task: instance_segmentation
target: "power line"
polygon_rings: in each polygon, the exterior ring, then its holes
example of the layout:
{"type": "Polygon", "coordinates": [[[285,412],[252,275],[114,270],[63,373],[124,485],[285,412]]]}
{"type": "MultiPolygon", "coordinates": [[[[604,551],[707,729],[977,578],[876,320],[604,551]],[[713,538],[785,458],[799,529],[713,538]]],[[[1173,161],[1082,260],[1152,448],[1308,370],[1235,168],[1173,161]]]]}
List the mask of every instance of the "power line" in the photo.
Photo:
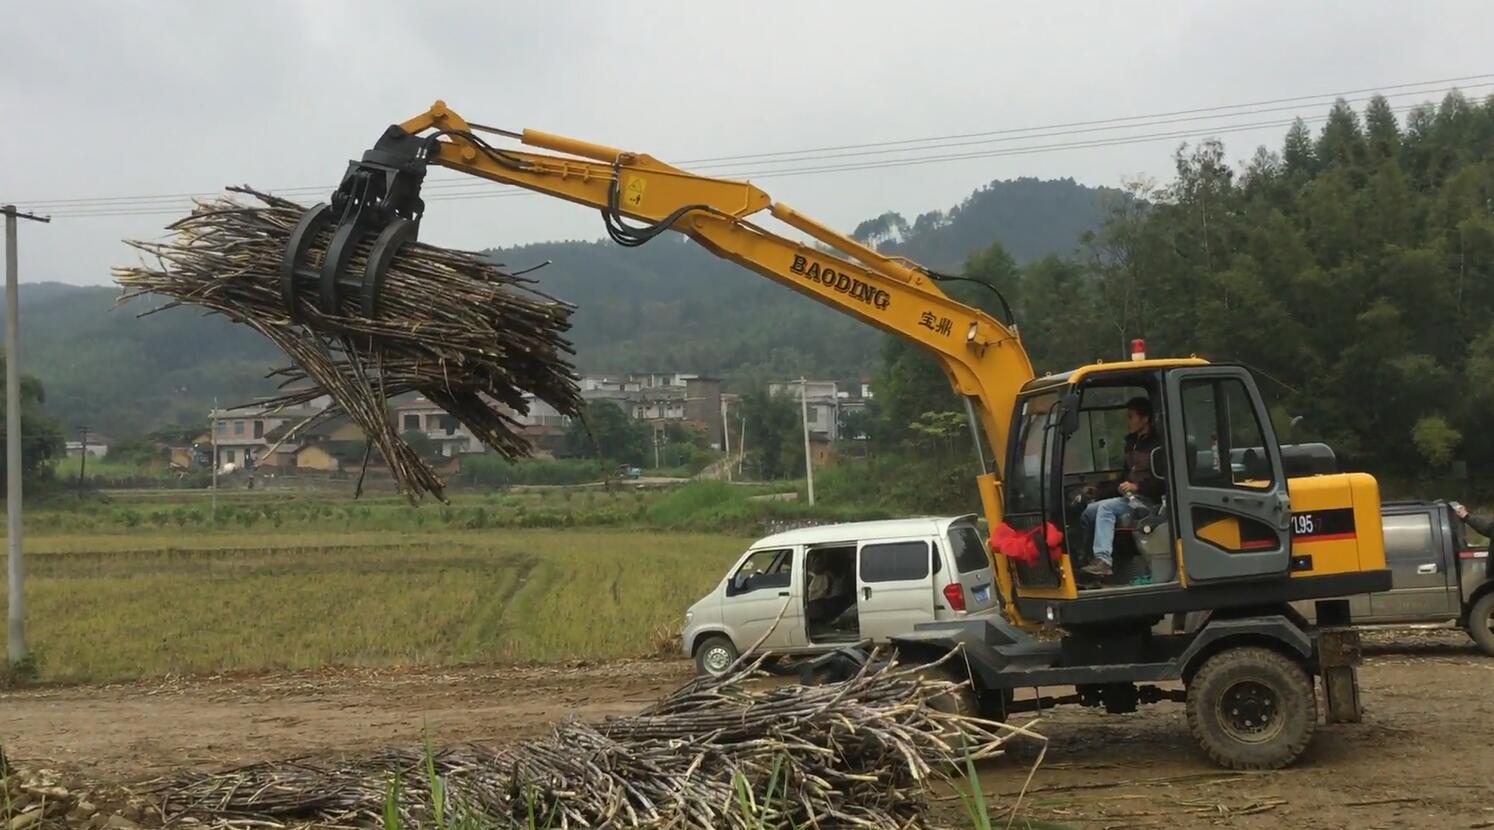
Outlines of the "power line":
{"type": "MultiPolygon", "coordinates": [[[[1037,154],[1079,149],[1089,149],[1227,134],[1291,126],[1298,118],[1212,126],[1201,126],[1192,129],[1054,143],[972,152],[822,165],[799,168],[766,168],[734,174],[746,179],[759,179],[883,169],[967,160],[1037,154]]],[[[457,201],[532,196],[537,194],[517,187],[494,187],[486,181],[474,181],[478,189],[458,192],[442,192],[426,197],[427,202],[457,201]]],[[[180,215],[180,207],[147,207],[126,209],[83,209],[58,213],[58,217],[71,218],[170,215],[180,215]]],[[[1328,120],[1327,115],[1299,119],[1307,125],[1328,120]]],[[[1402,113],[1414,109],[1417,105],[1390,106],[1392,113],[1402,113]]],[[[790,161],[815,161],[814,157],[790,161]]],[[[838,156],[821,157],[832,160],[838,156]]]]}
{"type": "MultiPolygon", "coordinates": [[[[1092,132],[1102,125],[1114,125],[1103,129],[1120,129],[1186,121],[1211,119],[1294,109],[1289,107],[1241,112],[1225,112],[1229,110],[1341,98],[1377,92],[1388,98],[1451,92],[1461,87],[1410,89],[1475,81],[1482,82],[1460,88],[1480,88],[1493,86],[1494,73],[1481,74],[1306,95],[1154,113],[977,132],[801,149],[685,159],[673,163],[680,164],[701,164],[799,156],[807,154],[924,144],[935,142],[1002,136],[1016,136],[1002,140],[1019,140],[1018,134],[1049,130],[1066,130],[1074,132],[1092,132]],[[1172,119],[1150,123],[1128,124],[1122,122],[1155,120],[1172,119]],[[1386,94],[1385,90],[1406,90],[1386,94]]],[[[45,200],[24,200],[26,204],[41,206],[59,205],[106,204],[211,196],[210,192],[129,196],[83,197],[45,200]]],[[[272,188],[273,193],[326,192],[335,189],[335,184],[272,188]]],[[[427,183],[426,188],[459,187],[470,184],[466,179],[454,178],[427,183]]],[[[1356,102],[1370,99],[1364,97],[1350,100],[1356,102]]],[[[789,161],[803,161],[808,159],[785,159],[789,161]]]]}
{"type": "MultiPolygon", "coordinates": [[[[1168,113],[1110,118],[1062,124],[811,149],[684,160],[677,164],[693,164],[726,161],[712,169],[725,172],[724,168],[741,166],[749,162],[731,160],[758,158],[761,164],[772,165],[965,146],[987,143],[1138,128],[1283,111],[1294,107],[1241,110],[1245,107],[1322,99],[1372,91],[1365,89],[1175,111],[1168,113]],[[813,152],[852,150],[834,155],[809,156],[813,152]]],[[[164,215],[180,213],[177,199],[210,196],[204,193],[169,194],[42,200],[31,204],[66,206],[58,214],[76,218],[94,216],[164,215]]],[[[426,191],[435,191],[434,201],[448,194],[453,198],[496,198],[502,195],[522,195],[522,191],[510,193],[493,192],[487,184],[460,176],[427,183],[426,191]]],[[[1457,87],[1411,90],[1407,88],[1494,77],[1494,73],[1394,85],[1377,88],[1406,90],[1383,96],[1389,98],[1454,91],[1457,87]]],[[[270,192],[286,195],[330,192],[332,185],[277,188],[270,192]]],[[[788,171],[761,170],[731,173],[740,177],[753,176],[786,175],[788,171]]],[[[1110,146],[1128,141],[1108,141],[1101,143],[1081,143],[1073,146],[1110,146]]],[[[1233,124],[1209,131],[1214,132],[1239,131],[1233,124]]],[[[863,169],[906,165],[900,160],[863,169]]],[[[832,171],[828,169],[794,171],[803,174],[832,171]]],[[[1487,82],[1474,84],[1471,89],[1494,86],[1487,82]]],[[[984,156],[972,153],[970,159],[984,156]]]]}
{"type": "MultiPolygon", "coordinates": [[[[922,145],[912,148],[895,148],[862,150],[835,154],[789,158],[767,163],[790,163],[906,152],[910,150],[928,150],[1051,137],[1176,124],[1192,121],[1217,119],[1225,116],[1214,115],[1143,121],[1118,127],[1098,127],[1016,135],[1003,135],[996,137],[964,141],[954,141],[922,145]]],[[[1295,105],[1248,110],[1229,113],[1227,117],[1267,114],[1298,109],[1295,105]]],[[[1381,97],[1389,98],[1410,95],[1419,95],[1434,92],[1450,92],[1460,88],[1456,86],[1410,93],[1399,93],[1381,97]]],[[[1372,97],[1341,99],[1346,103],[1359,103],[1372,100],[1372,97]]],[[[1494,86],[1494,82],[1468,86],[1463,89],[1472,89],[1494,86]]],[[[722,165],[727,168],[739,163],[722,165]]]]}
{"type": "MultiPolygon", "coordinates": [[[[1086,127],[1125,121],[1171,117],[1278,104],[1336,98],[1393,89],[1459,83],[1472,80],[1483,80],[1494,78],[1494,73],[1367,88],[1314,95],[1289,97],[1230,105],[1224,105],[1141,115],[1061,123],[1023,128],[1011,128],[992,131],[858,144],[831,146],[795,151],[783,151],[682,160],[679,164],[702,163],[782,156],[803,153],[860,149],[893,145],[980,137],[1030,131],[1086,127]]],[[[1396,97],[1411,94],[1423,94],[1445,90],[1423,90],[1397,93],[1385,97],[1396,97]]],[[[1475,86],[1489,86],[1486,82],[1475,86]]]]}

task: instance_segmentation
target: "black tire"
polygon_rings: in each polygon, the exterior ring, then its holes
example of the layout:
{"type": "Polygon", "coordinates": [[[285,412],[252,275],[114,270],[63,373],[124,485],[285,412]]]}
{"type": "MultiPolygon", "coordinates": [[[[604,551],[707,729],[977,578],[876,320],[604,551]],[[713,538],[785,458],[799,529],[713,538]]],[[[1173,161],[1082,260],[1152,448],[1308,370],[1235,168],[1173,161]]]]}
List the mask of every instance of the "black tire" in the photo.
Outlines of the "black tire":
{"type": "Polygon", "coordinates": [[[1494,656],[1494,592],[1486,594],[1476,601],[1470,610],[1468,621],[1468,631],[1470,635],[1483,651],[1490,656],[1494,656]]]}
{"type": "Polygon", "coordinates": [[[739,653],[732,641],[724,635],[717,634],[709,636],[700,642],[696,648],[694,657],[698,675],[716,677],[720,676],[738,660],[739,653]]]}
{"type": "Polygon", "coordinates": [[[1224,650],[1208,658],[1186,686],[1186,711],[1190,731],[1210,758],[1223,767],[1240,770],[1279,769],[1294,762],[1308,746],[1318,723],[1314,681],[1301,665],[1284,655],[1262,647],[1241,647],[1224,650]]]}
{"type": "Polygon", "coordinates": [[[968,717],[979,717],[981,713],[979,699],[963,666],[953,666],[946,663],[925,670],[924,675],[928,680],[964,684],[957,689],[931,697],[927,701],[928,706],[937,711],[968,717]]]}

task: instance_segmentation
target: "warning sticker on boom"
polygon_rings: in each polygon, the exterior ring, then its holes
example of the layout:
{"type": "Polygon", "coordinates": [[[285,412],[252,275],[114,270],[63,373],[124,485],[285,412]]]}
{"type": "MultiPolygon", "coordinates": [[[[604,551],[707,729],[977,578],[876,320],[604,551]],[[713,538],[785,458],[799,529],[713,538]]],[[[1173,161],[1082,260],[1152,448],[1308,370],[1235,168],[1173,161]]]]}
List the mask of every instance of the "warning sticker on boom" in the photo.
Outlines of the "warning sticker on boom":
{"type": "Polygon", "coordinates": [[[646,184],[645,180],[639,176],[632,176],[627,179],[624,188],[625,192],[622,200],[624,204],[630,207],[635,208],[639,207],[642,201],[646,184]]]}

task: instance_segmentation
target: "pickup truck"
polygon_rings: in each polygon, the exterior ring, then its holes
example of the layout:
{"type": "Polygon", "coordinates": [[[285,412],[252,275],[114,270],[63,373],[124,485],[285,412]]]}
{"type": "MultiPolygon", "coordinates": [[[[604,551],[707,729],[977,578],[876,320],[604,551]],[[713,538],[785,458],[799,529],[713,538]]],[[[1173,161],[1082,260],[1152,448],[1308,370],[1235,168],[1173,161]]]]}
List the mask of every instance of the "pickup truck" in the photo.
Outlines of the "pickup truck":
{"type": "MultiPolygon", "coordinates": [[[[1381,505],[1386,558],[1394,579],[1391,591],[1349,597],[1352,618],[1358,625],[1392,625],[1454,624],[1466,630],[1484,652],[1494,657],[1494,573],[1490,573],[1489,544],[1474,545],[1468,541],[1468,529],[1446,501],[1393,501],[1381,505]]],[[[1204,614],[1188,614],[1186,620],[1174,618],[1173,628],[1191,630],[1203,622],[1204,614]]],[[[1296,608],[1311,622],[1314,618],[1314,602],[1295,603],[1296,608]]]]}

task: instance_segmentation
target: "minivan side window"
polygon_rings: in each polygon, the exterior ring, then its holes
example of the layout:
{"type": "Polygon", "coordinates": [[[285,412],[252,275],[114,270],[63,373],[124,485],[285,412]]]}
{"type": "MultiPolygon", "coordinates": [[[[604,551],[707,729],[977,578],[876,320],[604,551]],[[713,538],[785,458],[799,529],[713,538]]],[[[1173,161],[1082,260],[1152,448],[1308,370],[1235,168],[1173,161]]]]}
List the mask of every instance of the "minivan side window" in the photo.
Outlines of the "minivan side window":
{"type": "Polygon", "coordinates": [[[956,525],[951,527],[949,535],[953,550],[956,567],[962,573],[969,573],[991,567],[984,542],[975,528],[968,525],[956,525]]]}
{"type": "Polygon", "coordinates": [[[728,587],[728,595],[736,595],[766,588],[787,588],[790,584],[792,572],[793,553],[792,549],[769,549],[755,552],[747,558],[733,575],[728,587]]]}
{"type": "Polygon", "coordinates": [[[868,544],[862,548],[860,556],[860,574],[862,581],[870,583],[917,580],[927,578],[930,572],[930,547],[926,541],[915,541],[875,544],[868,544]]]}

